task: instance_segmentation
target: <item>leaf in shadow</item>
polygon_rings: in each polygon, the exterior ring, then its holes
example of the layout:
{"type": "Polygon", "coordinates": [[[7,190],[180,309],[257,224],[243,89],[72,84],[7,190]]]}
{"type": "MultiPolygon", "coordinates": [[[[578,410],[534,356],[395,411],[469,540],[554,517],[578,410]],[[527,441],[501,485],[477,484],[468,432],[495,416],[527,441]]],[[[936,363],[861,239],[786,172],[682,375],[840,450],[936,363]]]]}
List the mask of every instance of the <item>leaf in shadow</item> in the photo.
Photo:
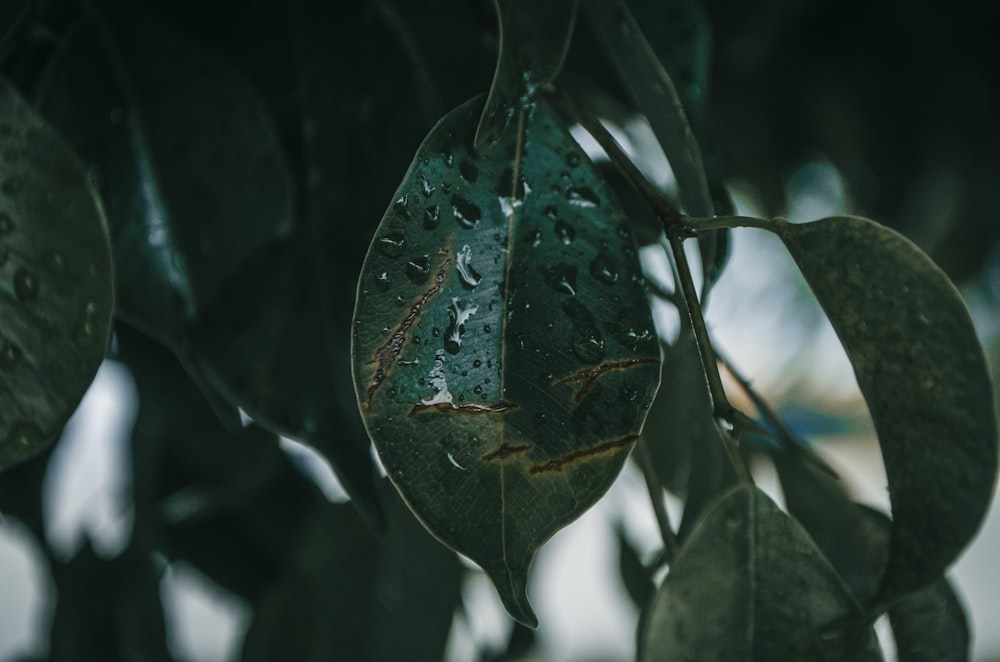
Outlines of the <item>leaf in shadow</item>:
{"type": "Polygon", "coordinates": [[[807,533],[760,491],[747,485],[732,489],[706,513],[681,550],[651,604],[644,641],[640,641],[639,660],[661,660],[882,660],[873,630],[865,624],[856,603],[807,533]]]}
{"type": "Polygon", "coordinates": [[[114,298],[110,249],[105,219],[95,193],[78,158],[58,134],[39,117],[6,79],[0,77],[0,304],[3,308],[0,328],[0,471],[40,454],[56,439],[93,379],[107,349],[114,298]]]}
{"type": "Polygon", "coordinates": [[[485,150],[471,153],[471,129],[482,102],[479,98],[453,111],[428,136],[378,229],[360,278],[352,349],[356,386],[364,420],[388,473],[414,511],[438,538],[480,564],[489,573],[512,616],[526,624],[535,624],[525,596],[528,569],[539,545],[595,502],[613,481],[636,438],[657,382],[659,351],[641,278],[634,241],[596,170],[546,103],[540,102],[518,121],[518,131],[485,150]]]}
{"type": "Polygon", "coordinates": [[[938,579],[976,533],[989,506],[997,474],[997,423],[993,408],[992,384],[975,330],[960,294],[936,265],[911,242],[895,232],[869,220],[855,217],[834,217],[807,224],[774,223],[772,229],[781,237],[829,318],[848,355],[875,425],[886,469],[893,517],[889,559],[877,600],[886,602],[938,579]]]}
{"type": "Polygon", "coordinates": [[[960,662],[970,659],[970,633],[964,610],[953,587],[947,578],[942,577],[929,586],[902,597],[889,608],[889,616],[895,640],[899,662],[960,662]]]}
{"type": "Polygon", "coordinates": [[[250,82],[232,66],[185,37],[127,11],[106,16],[91,11],[54,59],[40,88],[38,105],[82,156],[96,182],[109,216],[119,292],[118,315],[176,349],[184,347],[184,328],[218,294],[222,286],[252,254],[291,230],[293,193],[283,154],[267,111],[250,82]]]}

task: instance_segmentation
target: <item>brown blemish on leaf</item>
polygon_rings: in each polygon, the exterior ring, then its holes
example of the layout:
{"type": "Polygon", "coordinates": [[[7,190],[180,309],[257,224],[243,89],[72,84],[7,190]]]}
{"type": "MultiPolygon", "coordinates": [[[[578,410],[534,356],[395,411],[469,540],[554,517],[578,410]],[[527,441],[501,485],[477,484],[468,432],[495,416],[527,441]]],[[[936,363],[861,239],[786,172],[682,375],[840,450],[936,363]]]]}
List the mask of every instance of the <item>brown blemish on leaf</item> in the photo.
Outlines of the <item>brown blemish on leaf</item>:
{"type": "Polygon", "coordinates": [[[650,358],[637,358],[603,363],[593,368],[586,369],[576,374],[555,381],[552,386],[558,386],[575,382],[581,382],[573,396],[574,403],[579,403],[582,398],[590,389],[599,377],[609,371],[626,369],[639,364],[656,364],[660,362],[656,359],[650,358]]]}
{"type": "Polygon", "coordinates": [[[409,413],[409,417],[430,410],[435,410],[440,412],[472,415],[496,413],[503,413],[508,411],[517,407],[518,405],[504,401],[494,404],[470,403],[457,404],[446,402],[442,402],[431,404],[419,403],[414,406],[409,413]]]}
{"type": "Polygon", "coordinates": [[[451,261],[451,257],[446,257],[435,277],[433,285],[418,298],[388,341],[376,350],[373,360],[370,362],[378,365],[367,392],[365,408],[370,409],[375,392],[387,376],[391,368],[398,358],[406,341],[406,334],[420,315],[427,302],[437,294],[441,289],[451,261]]]}
{"type": "Polygon", "coordinates": [[[497,460],[504,460],[514,456],[520,455],[530,450],[530,445],[526,444],[510,444],[504,441],[497,449],[481,457],[481,459],[487,462],[497,460]]]}
{"type": "Polygon", "coordinates": [[[540,464],[535,465],[529,468],[529,473],[533,475],[550,471],[562,471],[563,466],[591,457],[608,453],[630,445],[638,439],[638,435],[630,435],[621,439],[606,442],[590,448],[576,451],[565,456],[540,464]]]}

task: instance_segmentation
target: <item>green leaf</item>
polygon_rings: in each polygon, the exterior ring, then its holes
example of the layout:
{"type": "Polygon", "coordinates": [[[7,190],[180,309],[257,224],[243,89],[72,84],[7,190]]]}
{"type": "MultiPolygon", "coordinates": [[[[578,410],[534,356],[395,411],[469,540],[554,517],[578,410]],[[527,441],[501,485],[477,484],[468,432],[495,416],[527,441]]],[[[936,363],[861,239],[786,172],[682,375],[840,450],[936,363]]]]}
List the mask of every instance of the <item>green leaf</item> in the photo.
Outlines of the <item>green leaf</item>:
{"type": "Polygon", "coordinates": [[[773,228],[785,243],[833,325],[847,353],[875,424],[885,465],[893,515],[889,560],[878,598],[884,602],[929,583],[942,575],[976,532],[989,506],[997,472],[997,429],[989,374],[971,319],[957,290],[925,254],[901,235],[872,221],[854,217],[836,217],[805,224],[776,223],[773,228]]]}
{"type": "Polygon", "coordinates": [[[817,458],[798,448],[778,449],[772,456],[779,477],[789,513],[803,526],[837,571],[860,604],[866,607],[871,604],[877,593],[888,555],[889,524],[888,519],[852,501],[836,474],[817,458]]]}
{"type": "Polygon", "coordinates": [[[476,147],[496,141],[528,104],[532,102],[541,87],[551,82],[559,72],[566,56],[573,30],[579,0],[552,0],[542,3],[531,0],[495,0],[500,20],[500,53],[494,78],[475,138],[476,147]]]}
{"type": "Polygon", "coordinates": [[[0,459],[0,471],[42,452],[58,435],[91,382],[106,352],[113,306],[113,291],[110,250],[104,214],[82,166],[67,144],[39,118],[6,80],[0,77],[0,313],[0,459]]]}
{"type": "Polygon", "coordinates": [[[40,87],[39,106],[83,157],[96,181],[109,216],[119,291],[119,316],[175,348],[183,346],[184,328],[207,305],[250,256],[289,231],[292,221],[292,188],[274,128],[255,89],[240,72],[190,40],[128,12],[105,18],[92,12],[54,58],[40,87]]]}
{"type": "Polygon", "coordinates": [[[970,650],[970,635],[965,613],[956,593],[947,578],[940,578],[929,586],[899,599],[889,610],[889,616],[896,644],[898,660],[902,662],[962,662],[969,659],[970,650]]]}
{"type": "Polygon", "coordinates": [[[296,233],[292,239],[266,254],[248,262],[246,269],[232,281],[232,291],[203,313],[198,324],[190,329],[191,354],[204,377],[225,399],[240,406],[256,422],[273,432],[310,444],[329,459],[339,479],[367,521],[377,529],[382,523],[381,507],[376,492],[377,477],[371,457],[371,445],[355,405],[348,365],[335,372],[321,314],[328,288],[322,286],[313,268],[312,249],[305,233],[296,233]],[[348,401],[341,406],[338,396],[348,401]]]}
{"type": "Polygon", "coordinates": [[[652,603],[644,641],[640,642],[639,660],[881,660],[881,655],[873,631],[863,622],[860,610],[808,534],[761,492],[746,485],[731,490],[708,512],[682,548],[652,603]]]}
{"type": "Polygon", "coordinates": [[[376,234],[359,280],[352,350],[356,388],[365,423],[389,475],[415,513],[439,539],[479,563],[494,582],[509,612],[523,624],[536,624],[525,595],[528,570],[537,548],[556,531],[580,515],[608,489],[636,439],[658,379],[659,351],[632,237],[595,169],[544,101],[521,113],[515,131],[479,153],[469,150],[481,98],[452,111],[427,137],[376,234]]]}

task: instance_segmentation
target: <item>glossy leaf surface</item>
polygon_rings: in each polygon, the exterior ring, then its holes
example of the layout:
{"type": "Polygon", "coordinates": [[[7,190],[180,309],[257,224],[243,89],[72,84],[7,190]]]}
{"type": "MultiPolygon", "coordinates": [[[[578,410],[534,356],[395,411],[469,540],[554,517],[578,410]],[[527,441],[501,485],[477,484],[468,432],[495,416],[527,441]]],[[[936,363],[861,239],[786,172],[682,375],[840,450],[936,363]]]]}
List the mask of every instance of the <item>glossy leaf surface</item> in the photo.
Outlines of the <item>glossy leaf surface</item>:
{"type": "Polygon", "coordinates": [[[862,624],[860,611],[839,578],[805,531],[775,505],[763,492],[743,485],[727,493],[705,516],[682,548],[652,603],[643,639],[640,643],[639,659],[649,662],[656,660],[881,660],[874,633],[862,624]]]}
{"type": "Polygon", "coordinates": [[[292,191],[285,162],[273,126],[254,88],[240,72],[184,36],[129,13],[105,17],[95,14],[87,18],[54,60],[41,86],[39,102],[43,112],[64,134],[91,170],[109,217],[119,286],[119,314],[163,342],[180,344],[185,324],[218,295],[223,283],[241,267],[246,258],[291,229],[292,191]]]}
{"type": "Polygon", "coordinates": [[[989,505],[997,470],[997,424],[993,410],[992,387],[985,360],[968,312],[957,290],[925,254],[901,235],[872,221],[854,217],[836,217],[806,224],[779,223],[775,227],[828,316],[847,353],[875,424],[885,465],[893,513],[889,562],[879,595],[884,601],[929,583],[940,576],[975,534],[989,505]]]}
{"type": "Polygon", "coordinates": [[[0,470],[40,453],[57,436],[79,402],[105,356],[113,307],[113,290],[110,249],[104,216],[94,191],[80,162],[62,139],[36,115],[7,81],[0,79],[0,297],[0,470]]]}
{"type": "Polygon", "coordinates": [[[581,514],[607,490],[634,444],[658,380],[659,350],[640,276],[633,239],[594,168],[546,103],[540,102],[520,117],[515,130],[489,148],[473,154],[469,148],[482,100],[475,100],[450,113],[428,136],[376,233],[360,278],[352,349],[356,388],[366,425],[389,475],[415,513],[438,538],[479,563],[492,578],[509,612],[522,623],[535,624],[525,593],[528,571],[536,549],[554,532],[581,514]]]}

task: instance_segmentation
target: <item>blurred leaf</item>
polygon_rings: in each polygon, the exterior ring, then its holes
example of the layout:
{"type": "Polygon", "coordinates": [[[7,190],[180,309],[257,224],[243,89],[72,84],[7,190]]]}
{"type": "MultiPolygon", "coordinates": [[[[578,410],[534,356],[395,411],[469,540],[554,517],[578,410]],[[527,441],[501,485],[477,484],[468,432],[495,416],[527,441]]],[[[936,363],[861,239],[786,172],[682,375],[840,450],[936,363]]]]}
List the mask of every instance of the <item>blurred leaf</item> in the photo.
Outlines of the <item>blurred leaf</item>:
{"type": "Polygon", "coordinates": [[[861,612],[827,561],[805,532],[761,491],[743,485],[730,491],[706,514],[681,551],[651,605],[644,641],[640,642],[639,660],[881,660],[881,654],[873,631],[862,622],[861,612]]]}
{"type": "Polygon", "coordinates": [[[489,149],[470,154],[471,131],[482,100],[474,100],[446,117],[428,136],[377,232],[360,278],[353,351],[356,383],[363,416],[388,473],[414,511],[437,537],[484,567],[514,618],[535,625],[525,594],[528,569],[538,545],[597,501],[613,480],[635,440],[656,385],[659,351],[641,281],[634,241],[591,163],[543,102],[521,116],[516,135],[508,134],[489,149]]]}
{"type": "Polygon", "coordinates": [[[899,662],[960,662],[970,659],[970,634],[964,610],[948,578],[940,578],[928,587],[902,597],[888,610],[896,645],[899,662]]]}
{"type": "Polygon", "coordinates": [[[441,660],[453,617],[459,601],[461,566],[456,556],[432,539],[397,498],[386,489],[388,537],[380,541],[374,540],[351,509],[345,506],[332,506],[315,515],[280,581],[274,585],[258,604],[243,647],[244,661],[279,659],[345,659],[362,661],[441,660]]]}
{"type": "Polygon", "coordinates": [[[708,505],[735,484],[736,476],[724,450],[723,441],[714,420],[714,412],[698,348],[686,312],[682,312],[681,329],[675,344],[664,344],[660,386],[649,412],[643,432],[643,443],[647,444],[656,475],[667,490],[685,500],[684,512],[678,530],[678,541],[686,539],[708,505]]]}
{"type": "Polygon", "coordinates": [[[113,305],[113,287],[107,229],[101,207],[80,163],[66,143],[34,113],[6,79],[0,78],[0,300],[3,304],[0,335],[0,471],[43,452],[59,434],[94,377],[107,349],[113,305]]]}
{"type": "Polygon", "coordinates": [[[40,90],[39,104],[87,162],[108,210],[120,289],[119,314],[131,323],[177,349],[184,349],[184,328],[216,296],[227,279],[242,267],[247,257],[289,231],[292,221],[292,191],[286,165],[270,120],[257,93],[243,75],[222,60],[182,36],[127,12],[106,18],[91,13],[54,59],[40,90]]]}
{"type": "Polygon", "coordinates": [[[641,609],[647,604],[654,593],[656,588],[649,571],[643,563],[638,553],[626,536],[624,531],[619,528],[616,532],[619,553],[618,560],[619,571],[624,586],[635,605],[641,609]]]}
{"type": "Polygon", "coordinates": [[[500,51],[495,76],[475,136],[474,144],[478,149],[493,143],[501,137],[529,104],[533,103],[539,89],[553,80],[561,69],[572,35],[579,0],[552,0],[542,3],[531,0],[496,0],[500,24],[500,51]]]}
{"type": "Polygon", "coordinates": [[[326,499],[296,471],[285,454],[278,448],[276,438],[255,426],[234,430],[225,429],[173,355],[141,334],[118,325],[119,355],[132,371],[138,391],[139,407],[132,440],[135,527],[134,538],[172,558],[184,558],[226,589],[252,600],[278,575],[299,532],[314,510],[326,503],[326,499]]]}
{"type": "Polygon", "coordinates": [[[51,632],[49,659],[53,662],[90,662],[94,660],[131,662],[135,660],[166,661],[171,659],[167,650],[162,608],[159,599],[159,585],[161,572],[149,555],[130,545],[119,557],[109,561],[98,558],[87,543],[70,562],[52,567],[58,594],[51,632]]]}
{"type": "Polygon", "coordinates": [[[884,524],[880,524],[877,513],[851,501],[838,477],[827,466],[819,464],[818,458],[807,456],[802,449],[782,449],[775,452],[772,456],[786,500],[788,511],[805,529],[839,574],[860,604],[865,607],[870,606],[877,593],[887,560],[890,526],[887,518],[883,516],[884,524]]]}
{"type": "Polygon", "coordinates": [[[267,429],[312,445],[330,460],[340,480],[370,523],[378,527],[383,520],[376,490],[377,476],[371,458],[369,441],[356,407],[348,410],[336,405],[334,398],[339,389],[353,394],[346,365],[342,380],[336,380],[329,359],[321,314],[322,288],[317,283],[311,264],[311,245],[299,233],[291,240],[253,261],[212,308],[205,311],[198,325],[191,330],[191,353],[204,376],[228,401],[235,403],[267,429]]]}
{"type": "Polygon", "coordinates": [[[939,578],[977,531],[990,502],[997,473],[997,429],[990,377],[971,319],[958,291],[928,257],[901,235],[864,218],[837,217],[806,224],[775,223],[774,229],[787,246],[842,341],[874,421],[886,469],[893,514],[889,562],[877,599],[883,603],[939,578]]]}

